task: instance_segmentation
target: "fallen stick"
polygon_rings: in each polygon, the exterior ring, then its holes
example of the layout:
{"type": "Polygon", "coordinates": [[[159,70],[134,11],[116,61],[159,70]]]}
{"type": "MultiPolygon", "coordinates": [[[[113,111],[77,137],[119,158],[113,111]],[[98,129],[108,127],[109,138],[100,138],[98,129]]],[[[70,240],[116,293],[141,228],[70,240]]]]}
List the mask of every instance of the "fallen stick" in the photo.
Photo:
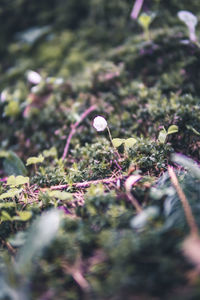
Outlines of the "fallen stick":
{"type": "Polygon", "coordinates": [[[87,181],[76,183],[71,184],[73,185],[68,184],[52,186],[49,188],[52,190],[62,190],[67,188],[71,186],[77,188],[84,188],[88,187],[93,184],[103,183],[106,184],[113,183],[119,179],[123,179],[123,176],[119,176],[117,177],[113,177],[102,179],[87,181]]]}

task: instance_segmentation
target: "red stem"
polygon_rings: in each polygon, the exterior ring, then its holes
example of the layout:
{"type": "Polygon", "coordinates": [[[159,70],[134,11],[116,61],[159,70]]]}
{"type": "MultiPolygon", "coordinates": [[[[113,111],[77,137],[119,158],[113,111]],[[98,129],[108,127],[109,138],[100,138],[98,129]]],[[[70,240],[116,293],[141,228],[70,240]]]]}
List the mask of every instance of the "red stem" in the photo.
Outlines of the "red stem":
{"type": "Polygon", "coordinates": [[[83,120],[93,111],[97,108],[96,105],[93,105],[87,109],[80,117],[80,120],[73,124],[71,127],[72,128],[66,142],[64,150],[62,157],[62,161],[63,160],[65,159],[67,155],[69,150],[69,146],[72,138],[76,131],[76,129],[83,120]]]}
{"type": "Polygon", "coordinates": [[[133,19],[137,19],[138,16],[142,7],[143,3],[144,0],[136,0],[133,7],[131,14],[131,18],[133,19]]]}

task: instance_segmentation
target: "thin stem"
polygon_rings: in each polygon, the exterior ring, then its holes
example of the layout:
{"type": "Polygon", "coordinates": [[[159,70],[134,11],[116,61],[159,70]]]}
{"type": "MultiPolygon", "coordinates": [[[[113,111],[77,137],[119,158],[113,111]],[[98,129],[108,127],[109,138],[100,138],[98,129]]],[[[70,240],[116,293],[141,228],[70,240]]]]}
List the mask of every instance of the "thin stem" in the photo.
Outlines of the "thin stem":
{"type": "Polygon", "coordinates": [[[114,145],[112,139],[111,133],[109,128],[107,125],[107,129],[111,143],[119,159],[121,159],[120,155],[118,151],[114,145]]]}
{"type": "Polygon", "coordinates": [[[2,244],[6,246],[10,251],[12,254],[16,254],[16,250],[13,248],[9,242],[4,240],[1,238],[1,240],[2,244]]]}
{"type": "Polygon", "coordinates": [[[150,41],[151,40],[149,28],[146,28],[145,31],[145,37],[147,41],[150,41]]]}
{"type": "Polygon", "coordinates": [[[107,125],[107,129],[111,143],[114,148],[115,148],[113,144],[112,139],[111,133],[109,127],[107,125]]]}
{"type": "Polygon", "coordinates": [[[195,220],[194,216],[193,216],[191,208],[187,199],[179,183],[175,173],[172,166],[168,166],[168,172],[172,183],[179,197],[183,207],[187,222],[189,227],[190,227],[191,235],[197,237],[198,235],[198,227],[195,220]]]}
{"type": "Polygon", "coordinates": [[[92,111],[96,110],[96,105],[93,105],[87,109],[80,117],[79,121],[78,121],[72,125],[70,133],[66,141],[65,147],[64,150],[62,157],[62,159],[63,161],[66,157],[68,153],[71,140],[76,131],[76,129],[79,125],[92,111]]]}
{"type": "Polygon", "coordinates": [[[136,211],[138,214],[142,212],[142,208],[135,197],[130,193],[132,192],[127,192],[126,194],[128,198],[131,202],[134,207],[135,207],[136,211]]]}

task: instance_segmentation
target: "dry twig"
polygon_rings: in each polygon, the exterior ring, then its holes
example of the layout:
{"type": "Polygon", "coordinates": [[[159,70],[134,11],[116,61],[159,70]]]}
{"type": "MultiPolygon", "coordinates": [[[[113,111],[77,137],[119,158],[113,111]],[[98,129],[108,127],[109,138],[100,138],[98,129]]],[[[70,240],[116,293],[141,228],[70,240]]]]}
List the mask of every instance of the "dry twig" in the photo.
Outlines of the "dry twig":
{"type": "Polygon", "coordinates": [[[198,227],[194,218],[191,208],[185,195],[179,183],[176,175],[173,169],[173,167],[169,166],[168,165],[168,170],[171,181],[174,187],[175,188],[180,199],[183,207],[187,222],[189,226],[191,233],[191,235],[195,237],[199,236],[198,233],[198,227]]]}
{"type": "MultiPolygon", "coordinates": [[[[108,184],[116,182],[119,179],[123,179],[123,175],[122,177],[121,175],[117,177],[113,177],[102,179],[94,180],[81,182],[77,183],[73,183],[71,186],[77,188],[86,188],[93,184],[100,184],[98,183],[108,184]]],[[[62,190],[67,188],[70,187],[70,185],[68,184],[63,184],[65,185],[61,185],[51,186],[50,189],[53,190],[62,190]]]]}

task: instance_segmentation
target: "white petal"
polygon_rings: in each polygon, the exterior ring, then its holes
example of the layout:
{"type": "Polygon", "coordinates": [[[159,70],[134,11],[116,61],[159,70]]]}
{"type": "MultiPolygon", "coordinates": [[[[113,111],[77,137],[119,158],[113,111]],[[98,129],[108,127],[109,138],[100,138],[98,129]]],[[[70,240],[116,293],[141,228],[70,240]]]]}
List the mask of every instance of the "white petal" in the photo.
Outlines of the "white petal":
{"type": "Polygon", "coordinates": [[[7,97],[7,92],[8,91],[4,90],[0,93],[2,94],[0,96],[1,102],[5,102],[7,97]]]}
{"type": "Polygon", "coordinates": [[[178,14],[179,19],[185,23],[189,28],[191,27],[195,27],[197,25],[198,21],[197,17],[195,15],[188,11],[182,10],[183,11],[179,11],[178,14]]]}
{"type": "Polygon", "coordinates": [[[27,79],[30,83],[35,84],[39,84],[42,78],[41,78],[40,74],[34,71],[31,70],[27,72],[27,79]]]}
{"type": "Polygon", "coordinates": [[[94,128],[98,131],[103,131],[105,130],[107,126],[107,122],[104,117],[98,116],[94,118],[93,123],[94,128]]]}

